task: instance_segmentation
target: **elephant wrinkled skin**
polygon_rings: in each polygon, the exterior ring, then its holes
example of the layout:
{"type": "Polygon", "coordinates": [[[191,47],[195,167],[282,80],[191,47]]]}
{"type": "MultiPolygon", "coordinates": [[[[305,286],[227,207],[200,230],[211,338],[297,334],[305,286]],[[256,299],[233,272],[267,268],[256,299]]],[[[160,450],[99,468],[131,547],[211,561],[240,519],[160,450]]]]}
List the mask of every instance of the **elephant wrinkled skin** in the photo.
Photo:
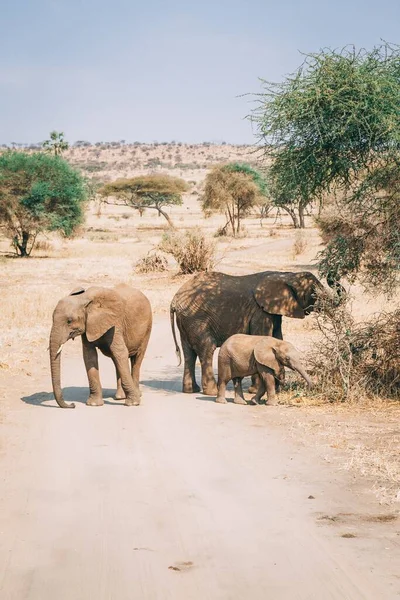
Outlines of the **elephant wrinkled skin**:
{"type": "Polygon", "coordinates": [[[50,335],[50,357],[53,392],[58,405],[63,408],[74,408],[74,404],[68,404],[63,399],[60,376],[60,361],[62,346],[70,339],[81,336],[84,360],[89,382],[90,394],[87,404],[91,406],[103,406],[102,390],[99,377],[97,348],[106,356],[112,359],[116,368],[117,382],[116,400],[125,398],[125,404],[130,406],[140,404],[139,378],[140,368],[148,343],[152,326],[152,315],[150,303],[143,293],[123,283],[113,288],[91,287],[86,290],[79,288],[58,302],[53,314],[53,323],[50,335]]]}
{"type": "Polygon", "coordinates": [[[306,271],[297,273],[287,272],[267,271],[243,276],[234,276],[216,272],[205,273],[195,276],[184,284],[176,293],[171,303],[170,310],[171,325],[177,354],[180,359],[180,351],[175,335],[174,314],[180,332],[184,361],[183,392],[189,393],[201,391],[195,380],[195,363],[198,356],[201,364],[203,393],[216,396],[217,388],[213,372],[212,361],[215,349],[220,346],[232,335],[239,333],[255,335],[268,335],[282,340],[282,315],[302,319],[314,309],[316,292],[324,290],[323,284],[311,273],[306,271]]]}
{"type": "Polygon", "coordinates": [[[237,334],[230,337],[221,347],[218,359],[218,394],[215,402],[225,403],[226,384],[233,378],[235,393],[234,402],[240,404],[246,404],[243,394],[241,382],[243,377],[256,374],[260,375],[260,384],[257,392],[252,400],[257,404],[266,391],[269,404],[275,404],[275,379],[281,379],[286,366],[299,373],[311,388],[312,383],[301,361],[301,356],[294,346],[288,342],[268,336],[237,334]]]}

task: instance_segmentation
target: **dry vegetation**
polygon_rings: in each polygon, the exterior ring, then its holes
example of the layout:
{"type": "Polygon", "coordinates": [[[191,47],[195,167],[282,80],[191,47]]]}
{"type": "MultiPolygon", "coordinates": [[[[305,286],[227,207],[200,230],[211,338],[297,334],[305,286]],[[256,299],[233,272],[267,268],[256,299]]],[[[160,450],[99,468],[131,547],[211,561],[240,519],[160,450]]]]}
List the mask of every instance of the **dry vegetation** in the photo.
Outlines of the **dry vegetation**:
{"type": "Polygon", "coordinates": [[[176,143],[132,144],[119,144],[99,143],[94,146],[82,147],[72,147],[62,155],[73,165],[79,168],[86,174],[104,182],[112,181],[118,178],[126,178],[153,173],[160,173],[180,177],[195,185],[202,181],[209,168],[221,162],[240,161],[251,163],[255,162],[254,148],[246,146],[218,145],[207,143],[196,145],[176,143]]]}
{"type": "MultiPolygon", "coordinates": [[[[143,290],[151,301],[155,315],[166,314],[172,296],[188,276],[178,274],[178,263],[171,258],[165,263],[157,249],[166,230],[166,222],[149,211],[142,215],[123,207],[105,206],[100,209],[94,201],[90,208],[86,224],[72,240],[62,240],[54,236],[43,237],[30,259],[11,259],[9,244],[5,239],[0,239],[0,281],[2,304],[0,319],[0,397],[5,395],[10,384],[23,392],[25,377],[35,377],[38,371],[47,372],[47,344],[52,312],[57,300],[78,285],[88,286],[95,284],[109,286],[119,282],[127,282],[143,290]]],[[[316,273],[314,258],[322,246],[320,236],[309,217],[305,233],[297,233],[290,225],[289,218],[272,212],[260,222],[260,215],[255,213],[245,219],[246,237],[234,239],[226,236],[215,238],[215,233],[226,221],[221,214],[204,219],[198,197],[206,171],[212,164],[229,160],[248,160],[255,157],[247,147],[160,145],[108,147],[104,145],[71,149],[65,156],[85,171],[105,181],[152,172],[167,172],[185,179],[191,186],[182,206],[168,208],[181,237],[184,230],[193,232],[200,225],[206,243],[215,245],[217,269],[228,273],[241,274],[270,269],[285,270],[311,270],[316,273]]],[[[303,432],[308,444],[313,443],[323,452],[326,447],[340,468],[347,468],[366,477],[382,501],[400,500],[399,403],[363,396],[356,405],[330,404],[324,395],[305,396],[302,389],[293,384],[282,396],[282,402],[301,408],[296,413],[285,411],[286,424],[291,421],[291,430],[298,436],[303,432]]],[[[284,336],[301,350],[309,351],[321,337],[316,315],[303,320],[284,319],[284,336]]],[[[394,301],[389,307],[382,297],[368,297],[358,285],[351,286],[352,301],[352,318],[357,325],[375,312],[397,308],[394,301]]],[[[374,351],[368,344],[369,334],[365,330],[364,343],[370,357],[374,351]]],[[[81,351],[77,342],[73,347],[74,352],[81,351]]],[[[171,361],[175,360],[171,340],[171,361]]]]}

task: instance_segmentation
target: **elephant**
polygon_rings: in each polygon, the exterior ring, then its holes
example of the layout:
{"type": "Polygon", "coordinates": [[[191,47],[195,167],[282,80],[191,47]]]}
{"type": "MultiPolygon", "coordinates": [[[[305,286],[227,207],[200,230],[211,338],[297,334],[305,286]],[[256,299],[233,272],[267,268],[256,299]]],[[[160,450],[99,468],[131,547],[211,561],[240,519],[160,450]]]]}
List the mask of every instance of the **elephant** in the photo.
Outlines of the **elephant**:
{"type": "Polygon", "coordinates": [[[64,401],[61,387],[60,374],[61,351],[64,344],[70,339],[81,336],[84,361],[88,376],[90,392],[86,405],[93,406],[100,406],[104,404],[99,376],[97,348],[106,356],[112,359],[116,368],[117,384],[116,400],[124,399],[127,406],[140,405],[139,377],[140,369],[147,347],[152,327],[152,314],[150,302],[142,292],[125,284],[120,284],[113,288],[98,287],[78,288],[59,301],[54,311],[49,345],[52,383],[55,398],[60,408],[76,408],[73,403],[69,404],[64,401]]]}
{"type": "Polygon", "coordinates": [[[225,403],[226,384],[233,378],[235,393],[234,402],[238,404],[248,404],[243,396],[242,385],[242,378],[257,373],[260,377],[260,383],[257,393],[251,400],[257,404],[267,390],[268,404],[276,404],[275,389],[275,379],[281,379],[286,366],[298,372],[305,380],[310,388],[312,386],[312,382],[301,361],[301,355],[291,343],[268,336],[237,334],[230,337],[221,347],[218,359],[218,393],[216,403],[225,403]]]}
{"type": "MultiPolygon", "coordinates": [[[[321,282],[310,272],[290,272],[266,271],[242,276],[235,276],[217,272],[203,273],[195,276],[181,286],[173,298],[170,307],[171,326],[177,357],[181,365],[181,352],[176,339],[174,316],[179,330],[184,358],[183,392],[190,393],[201,391],[195,380],[195,363],[198,356],[201,364],[203,393],[207,395],[216,395],[217,387],[213,372],[212,362],[215,349],[220,346],[233,334],[269,335],[282,340],[282,315],[302,319],[314,309],[317,293],[325,289],[321,282]]],[[[344,288],[337,288],[338,303],[344,288]]]]}

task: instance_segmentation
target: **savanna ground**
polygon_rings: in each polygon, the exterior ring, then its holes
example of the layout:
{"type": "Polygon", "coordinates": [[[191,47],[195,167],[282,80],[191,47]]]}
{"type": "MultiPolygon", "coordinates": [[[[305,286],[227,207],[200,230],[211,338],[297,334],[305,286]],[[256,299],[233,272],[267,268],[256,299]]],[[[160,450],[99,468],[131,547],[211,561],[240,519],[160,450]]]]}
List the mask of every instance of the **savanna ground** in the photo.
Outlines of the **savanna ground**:
{"type": "MultiPolygon", "coordinates": [[[[167,223],[153,211],[147,210],[143,217],[127,208],[105,206],[100,209],[94,202],[90,208],[86,223],[75,239],[63,241],[52,237],[42,238],[38,248],[29,259],[10,258],[8,241],[1,240],[0,271],[1,306],[0,317],[0,390],[2,427],[7,431],[8,411],[29,393],[42,392],[43,381],[47,381],[47,392],[51,390],[48,363],[47,345],[52,312],[57,301],[77,286],[103,285],[108,286],[121,282],[129,283],[142,290],[151,300],[156,322],[166,322],[171,297],[188,277],[177,275],[177,266],[170,257],[167,272],[138,274],[134,265],[160,242],[167,223]]],[[[400,531],[397,521],[400,496],[400,405],[377,398],[373,401],[362,398],[357,403],[329,404],[322,398],[307,394],[295,388],[281,394],[281,404],[276,410],[257,406],[256,425],[280,431],[288,441],[314,454],[324,481],[323,468],[343,479],[347,488],[363,505],[363,523],[367,522],[370,539],[389,535],[397,550],[400,531]],[[380,533],[371,533],[373,526],[380,528],[380,533]],[[267,410],[273,410],[273,417],[268,419],[267,410]]],[[[104,180],[151,171],[167,172],[193,182],[182,206],[167,209],[176,227],[182,230],[199,226],[211,238],[224,219],[221,215],[204,219],[198,201],[200,186],[209,165],[222,160],[249,160],[250,149],[225,146],[204,148],[171,146],[145,149],[133,146],[113,149],[90,148],[69,150],[68,158],[104,180]],[[92,163],[102,168],[89,167],[92,163]]],[[[315,258],[322,242],[309,216],[306,230],[299,233],[292,228],[287,218],[273,215],[260,222],[259,215],[255,214],[245,220],[245,236],[238,238],[215,238],[217,246],[217,270],[232,274],[244,274],[265,270],[310,270],[316,273],[315,258]]],[[[284,319],[284,337],[307,353],[318,336],[312,314],[304,320],[284,319]]],[[[366,296],[361,287],[353,286],[351,290],[353,313],[358,321],[384,308],[388,309],[385,299],[366,296]]],[[[357,537],[361,529],[354,509],[342,513],[319,515],[322,521],[338,527],[345,537],[357,537]]],[[[67,356],[78,360],[81,345],[77,342],[66,347],[67,356]]],[[[176,366],[172,339],[164,339],[171,365],[176,366]]],[[[317,482],[319,476],[314,474],[312,481],[317,482]]],[[[358,597],[341,595],[331,598],[358,597]]]]}

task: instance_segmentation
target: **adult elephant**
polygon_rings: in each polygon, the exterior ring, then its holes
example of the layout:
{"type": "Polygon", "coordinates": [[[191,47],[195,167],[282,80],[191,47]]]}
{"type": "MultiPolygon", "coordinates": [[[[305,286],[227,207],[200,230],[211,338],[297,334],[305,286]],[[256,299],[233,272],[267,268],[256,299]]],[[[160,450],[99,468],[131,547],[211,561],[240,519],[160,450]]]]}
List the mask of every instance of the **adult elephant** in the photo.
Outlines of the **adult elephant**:
{"type": "Polygon", "coordinates": [[[81,288],[72,291],[70,295],[59,301],[54,311],[49,345],[53,391],[58,405],[63,408],[74,408],[75,405],[66,403],[63,398],[60,379],[60,358],[63,345],[70,339],[81,336],[84,360],[89,382],[90,394],[87,404],[91,406],[100,406],[104,404],[99,376],[97,348],[106,356],[111,357],[116,368],[117,384],[116,399],[125,399],[125,404],[129,406],[140,404],[139,378],[140,368],[148,343],[152,326],[152,313],[149,301],[140,291],[124,284],[120,284],[114,288],[92,287],[85,290],[81,288]]]}
{"type": "Polygon", "coordinates": [[[174,322],[174,313],[180,333],[184,359],[183,392],[190,393],[201,391],[195,380],[195,363],[198,356],[201,364],[203,394],[216,395],[217,389],[212,362],[215,349],[220,346],[232,335],[240,333],[258,335],[269,335],[282,340],[282,316],[302,319],[313,310],[317,291],[324,289],[320,281],[309,271],[295,273],[287,272],[267,271],[243,276],[234,276],[216,272],[205,273],[195,276],[184,284],[176,293],[171,303],[170,310],[171,325],[177,354],[181,363],[180,349],[177,343],[174,322]]]}

